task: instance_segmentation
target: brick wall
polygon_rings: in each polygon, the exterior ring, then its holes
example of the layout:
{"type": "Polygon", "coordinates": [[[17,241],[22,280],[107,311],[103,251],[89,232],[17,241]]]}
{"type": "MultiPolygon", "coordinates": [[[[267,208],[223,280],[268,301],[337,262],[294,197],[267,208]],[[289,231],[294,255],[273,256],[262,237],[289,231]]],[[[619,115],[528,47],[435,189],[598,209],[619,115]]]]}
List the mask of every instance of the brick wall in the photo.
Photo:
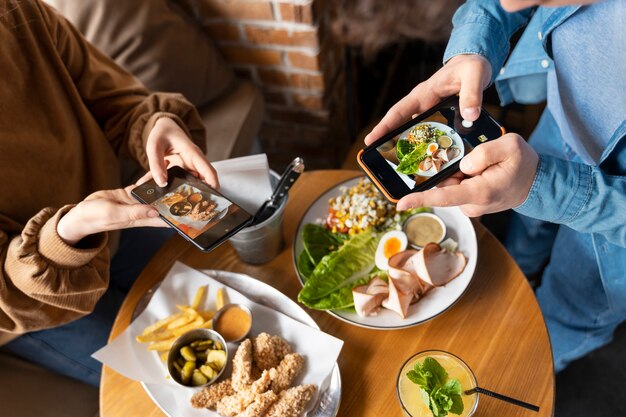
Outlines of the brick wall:
{"type": "Polygon", "coordinates": [[[346,112],[344,62],[343,50],[334,42],[328,29],[328,14],[325,0],[176,0],[192,13],[214,40],[226,59],[238,75],[251,79],[261,88],[266,102],[266,113],[260,136],[263,150],[268,153],[271,166],[282,171],[283,166],[296,156],[304,157],[308,168],[327,168],[338,167],[350,143],[346,133],[346,112]]]}

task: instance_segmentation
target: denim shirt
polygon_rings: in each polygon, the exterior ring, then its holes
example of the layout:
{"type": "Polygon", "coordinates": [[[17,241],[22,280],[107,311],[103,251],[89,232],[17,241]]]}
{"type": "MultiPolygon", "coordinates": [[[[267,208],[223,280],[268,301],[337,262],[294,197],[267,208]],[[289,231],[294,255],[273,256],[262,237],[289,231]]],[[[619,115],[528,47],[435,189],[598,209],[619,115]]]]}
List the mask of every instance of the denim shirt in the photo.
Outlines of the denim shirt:
{"type": "MultiPolygon", "coordinates": [[[[528,196],[523,204],[515,208],[517,212],[534,218],[564,225],[582,233],[586,233],[593,242],[598,265],[609,303],[614,309],[626,309],[626,120],[612,135],[596,167],[572,160],[568,161],[545,155],[540,155],[538,168],[528,196]]],[[[458,10],[453,19],[454,28],[444,56],[444,63],[457,54],[478,54],[484,56],[491,64],[495,81],[503,103],[507,104],[514,100],[523,103],[541,102],[546,96],[546,72],[552,67],[550,33],[574,13],[579,7],[546,8],[542,7],[511,13],[504,11],[497,0],[470,0],[458,10]],[[526,24],[527,28],[505,67],[504,63],[509,51],[509,37],[526,24]]],[[[615,85],[616,90],[621,91],[625,86],[615,85]]]]}

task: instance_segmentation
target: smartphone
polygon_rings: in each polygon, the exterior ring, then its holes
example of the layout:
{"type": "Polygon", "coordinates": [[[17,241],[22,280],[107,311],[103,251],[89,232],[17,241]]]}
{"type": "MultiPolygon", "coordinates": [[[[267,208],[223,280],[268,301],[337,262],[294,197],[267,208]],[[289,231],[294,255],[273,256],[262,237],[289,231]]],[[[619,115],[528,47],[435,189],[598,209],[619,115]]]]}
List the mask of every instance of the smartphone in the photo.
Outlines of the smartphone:
{"type": "Polygon", "coordinates": [[[142,203],[154,206],[158,211],[161,217],[183,237],[204,252],[209,252],[251,223],[253,216],[224,196],[180,167],[170,167],[168,171],[168,183],[166,187],[160,188],[153,179],[135,188],[131,192],[132,196],[142,203]]]}
{"type": "Polygon", "coordinates": [[[479,118],[475,122],[464,121],[460,113],[458,96],[452,96],[368,146],[359,152],[357,159],[361,168],[388,200],[396,203],[399,199],[408,194],[429,189],[459,170],[460,160],[474,148],[484,142],[501,137],[506,131],[483,109],[479,118]]]}

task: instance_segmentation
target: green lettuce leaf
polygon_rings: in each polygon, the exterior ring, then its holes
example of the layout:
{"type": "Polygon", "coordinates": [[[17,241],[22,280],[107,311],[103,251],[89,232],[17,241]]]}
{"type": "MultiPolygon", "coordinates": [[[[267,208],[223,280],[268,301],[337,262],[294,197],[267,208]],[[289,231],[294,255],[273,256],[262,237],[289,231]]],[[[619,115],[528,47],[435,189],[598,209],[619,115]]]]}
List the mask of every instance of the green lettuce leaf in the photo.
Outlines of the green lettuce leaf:
{"type": "MultiPolygon", "coordinates": [[[[323,257],[312,272],[298,296],[298,302],[315,309],[316,302],[343,288],[348,287],[351,299],[351,290],[356,282],[363,278],[368,276],[370,272],[375,266],[374,257],[378,242],[378,237],[371,231],[365,231],[348,239],[341,248],[323,257]]],[[[342,308],[341,306],[325,305],[324,309],[333,308],[342,308]]],[[[343,296],[337,298],[344,300],[347,296],[348,290],[344,290],[343,296]]]]}
{"type": "Polygon", "coordinates": [[[407,175],[411,175],[415,174],[418,170],[419,163],[426,158],[427,154],[426,153],[428,145],[427,143],[421,143],[415,147],[415,149],[403,157],[398,166],[396,171],[407,175]]]}
{"type": "Polygon", "coordinates": [[[304,248],[313,265],[317,265],[323,257],[336,250],[343,242],[346,238],[345,235],[334,233],[321,226],[313,224],[306,224],[303,229],[302,236],[304,248]]]}
{"type": "Polygon", "coordinates": [[[315,267],[324,256],[337,249],[343,242],[346,238],[346,235],[334,233],[321,226],[313,224],[306,224],[303,229],[302,236],[304,249],[297,258],[297,268],[304,281],[308,279],[315,267]]]}
{"type": "Polygon", "coordinates": [[[316,265],[312,263],[310,258],[305,249],[300,254],[297,261],[297,265],[298,271],[304,282],[306,281],[313,271],[316,265]]]}
{"type": "Polygon", "coordinates": [[[405,156],[410,153],[415,149],[415,145],[414,145],[407,140],[398,140],[396,144],[396,152],[397,158],[401,161],[404,157],[405,156]]]}
{"type": "Polygon", "coordinates": [[[319,299],[313,301],[307,305],[307,307],[319,310],[348,310],[354,306],[354,302],[352,293],[352,289],[357,286],[367,284],[370,280],[369,274],[368,276],[355,281],[350,285],[345,286],[319,299]]]}

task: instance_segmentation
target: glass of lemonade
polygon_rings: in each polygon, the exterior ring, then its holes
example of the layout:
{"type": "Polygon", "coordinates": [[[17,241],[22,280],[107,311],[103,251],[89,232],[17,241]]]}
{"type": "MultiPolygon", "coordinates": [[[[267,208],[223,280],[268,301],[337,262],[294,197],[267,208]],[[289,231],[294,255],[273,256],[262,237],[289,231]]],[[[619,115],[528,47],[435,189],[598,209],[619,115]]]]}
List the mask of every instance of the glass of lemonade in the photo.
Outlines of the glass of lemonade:
{"type": "MultiPolygon", "coordinates": [[[[462,393],[477,386],[477,382],[473,373],[466,363],[456,356],[448,352],[437,350],[431,350],[418,353],[407,359],[401,368],[397,378],[397,383],[396,387],[399,400],[406,417],[432,417],[432,413],[428,406],[423,400],[420,387],[413,382],[407,377],[407,373],[412,370],[416,362],[422,362],[425,358],[430,357],[436,360],[448,372],[448,380],[454,378],[460,381],[462,393]]],[[[470,417],[474,414],[478,404],[478,393],[468,395],[461,395],[464,407],[463,411],[459,417],[470,417]]],[[[457,417],[457,415],[451,413],[447,415],[453,417],[457,417]]]]}

